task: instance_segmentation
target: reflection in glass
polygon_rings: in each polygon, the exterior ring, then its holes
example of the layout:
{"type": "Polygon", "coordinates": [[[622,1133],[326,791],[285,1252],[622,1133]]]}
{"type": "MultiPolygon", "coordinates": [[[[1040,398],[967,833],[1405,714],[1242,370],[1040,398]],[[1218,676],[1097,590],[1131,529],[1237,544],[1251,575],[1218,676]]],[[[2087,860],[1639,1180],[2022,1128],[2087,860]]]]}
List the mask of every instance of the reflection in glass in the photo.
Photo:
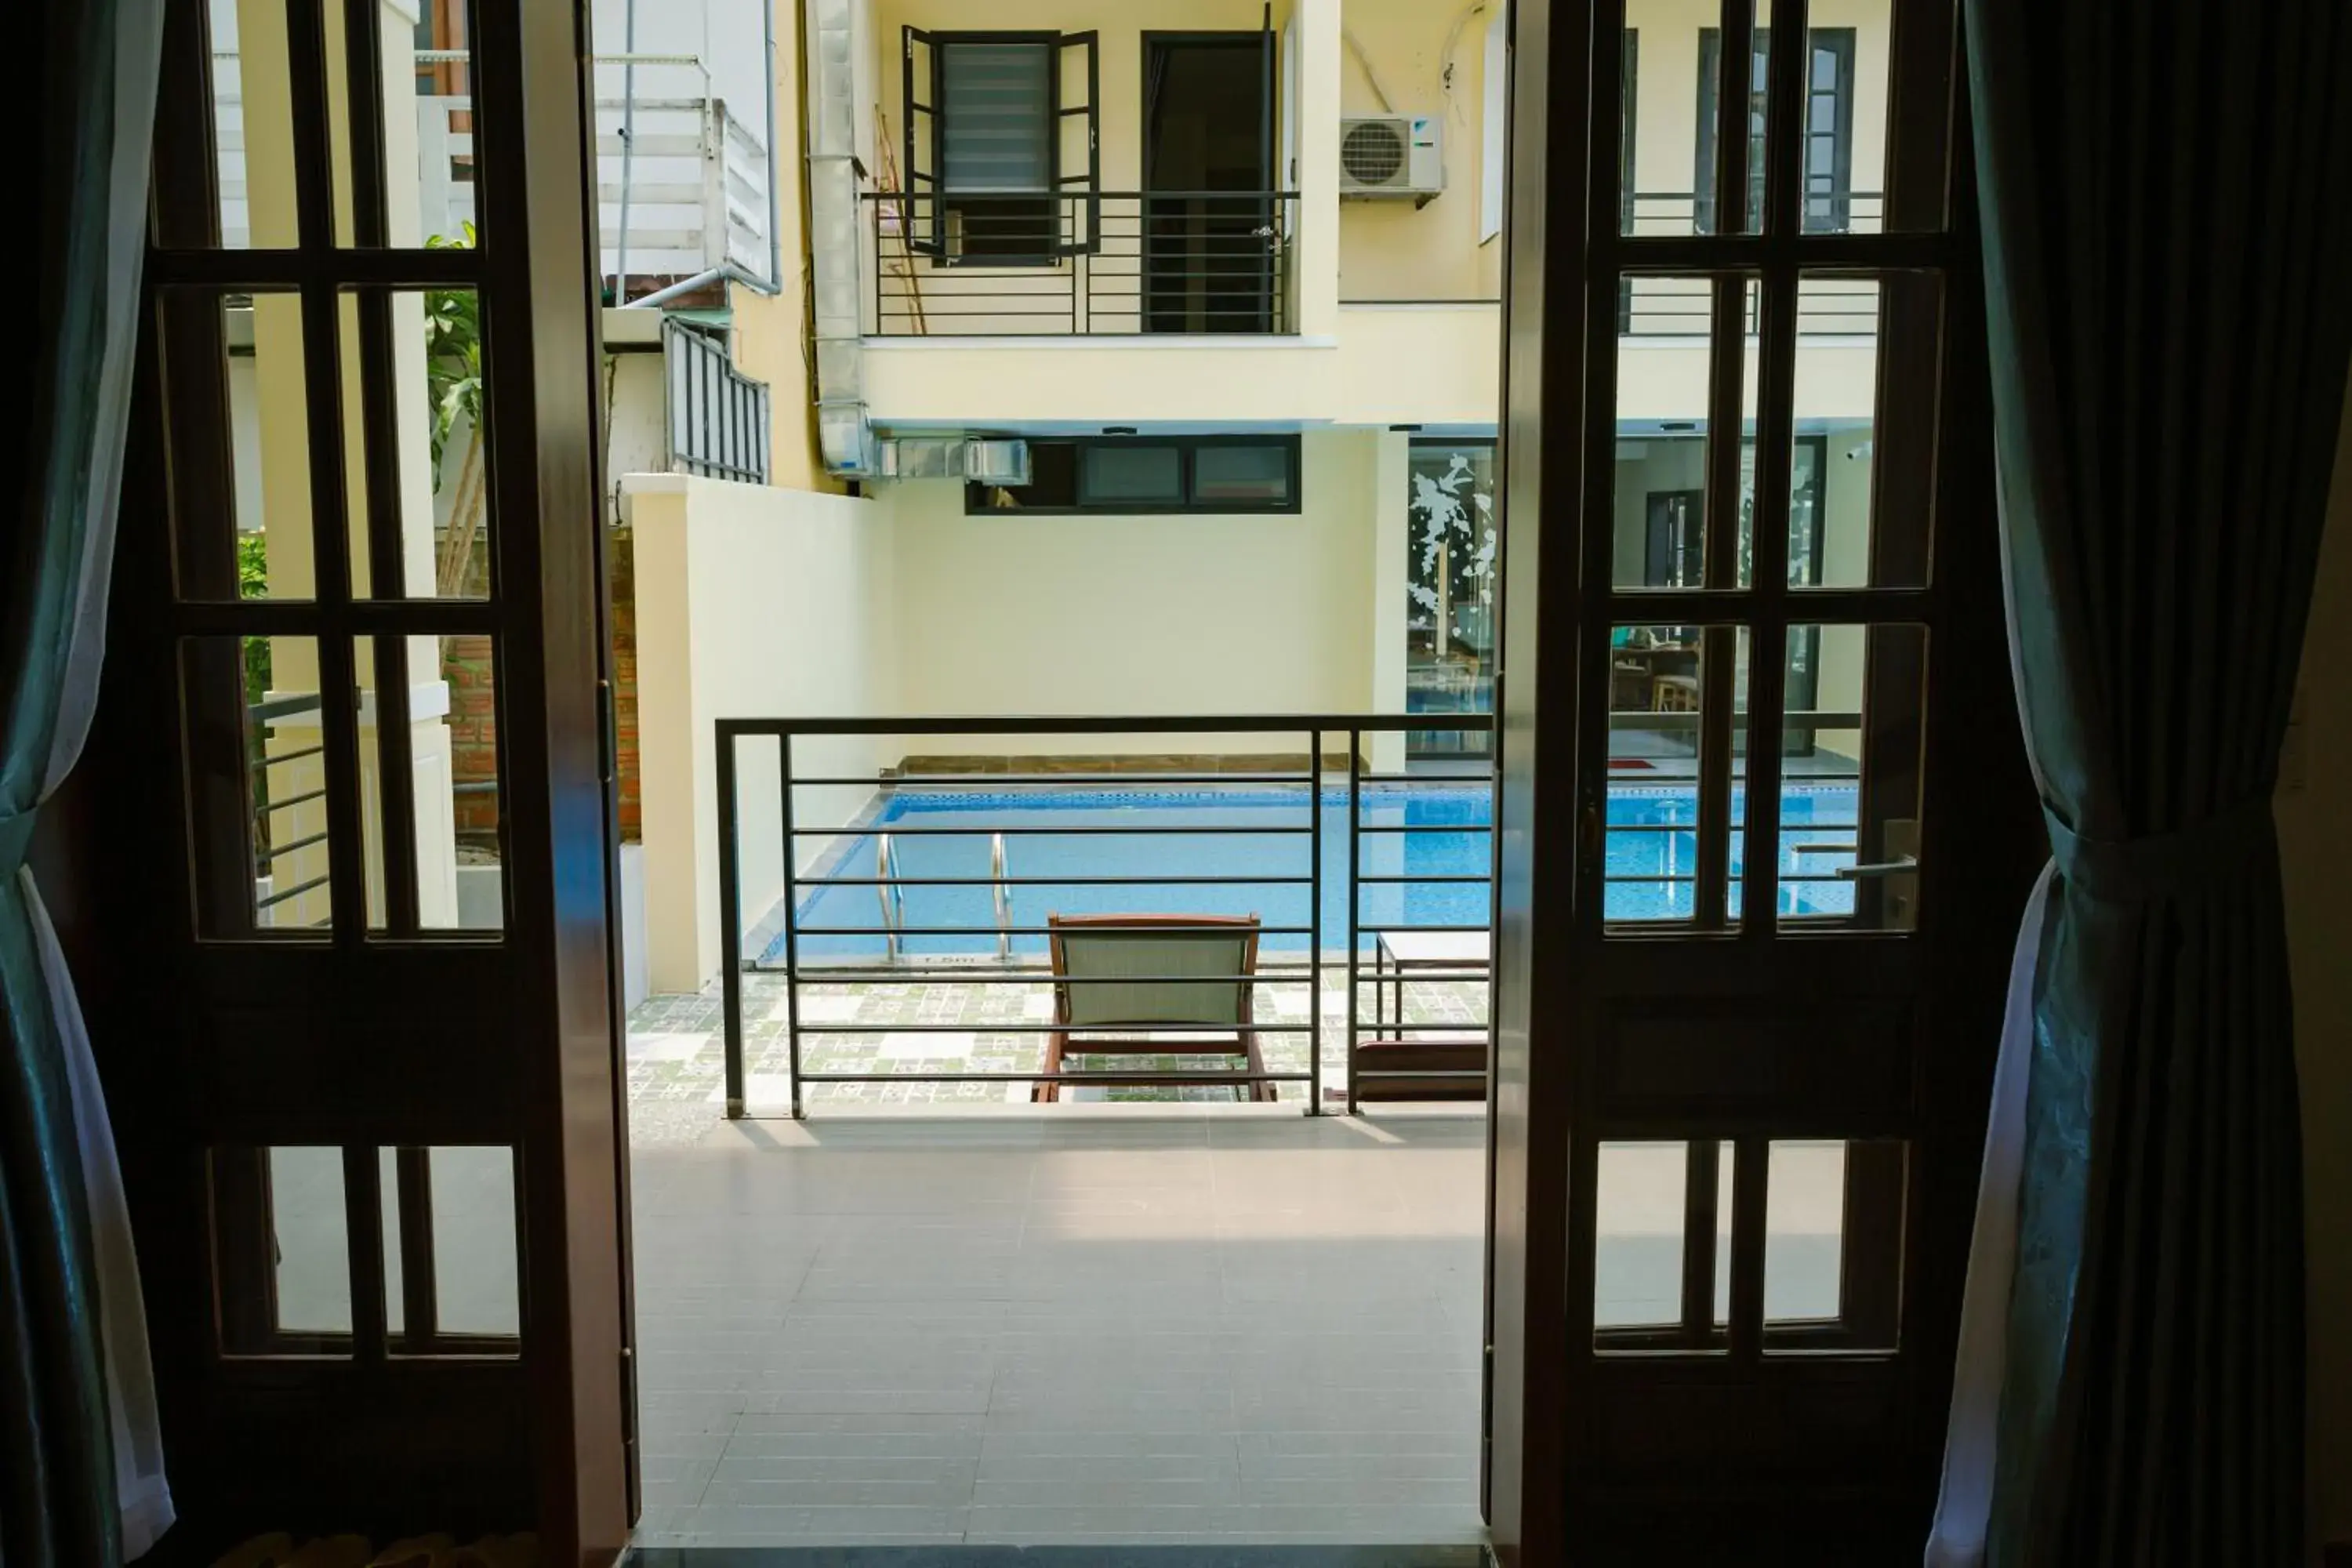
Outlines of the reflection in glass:
{"type": "Polygon", "coordinates": [[[1916,922],[1926,655],[1926,629],[1916,625],[1791,625],[1787,646],[1780,911],[1782,918],[1832,919],[1864,929],[1906,931],[1916,922]]]}

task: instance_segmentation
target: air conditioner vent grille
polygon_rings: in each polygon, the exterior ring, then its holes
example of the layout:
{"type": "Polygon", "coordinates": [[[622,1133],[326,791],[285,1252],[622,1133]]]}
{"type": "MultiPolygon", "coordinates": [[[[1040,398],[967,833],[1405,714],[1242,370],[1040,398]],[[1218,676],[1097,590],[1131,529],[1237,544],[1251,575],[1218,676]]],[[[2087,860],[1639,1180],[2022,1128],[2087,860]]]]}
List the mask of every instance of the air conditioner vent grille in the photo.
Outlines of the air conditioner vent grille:
{"type": "Polygon", "coordinates": [[[1409,147],[1401,125],[1393,121],[1365,120],[1349,125],[1340,150],[1342,167],[1352,183],[1369,186],[1385,185],[1397,182],[1405,166],[1409,147]]]}

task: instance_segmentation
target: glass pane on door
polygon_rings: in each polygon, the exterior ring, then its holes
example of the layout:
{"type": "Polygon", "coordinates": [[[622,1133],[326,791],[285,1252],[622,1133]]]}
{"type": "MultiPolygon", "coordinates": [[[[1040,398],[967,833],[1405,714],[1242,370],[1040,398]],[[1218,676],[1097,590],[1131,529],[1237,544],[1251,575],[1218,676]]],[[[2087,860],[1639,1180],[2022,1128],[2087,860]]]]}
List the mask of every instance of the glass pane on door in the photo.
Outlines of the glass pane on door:
{"type": "Polygon", "coordinates": [[[1926,629],[1914,624],[1790,626],[1786,650],[1779,914],[1785,922],[1881,930],[1910,930],[1916,919],[1927,662],[1926,629]]]}
{"type": "Polygon", "coordinates": [[[1709,683],[1728,676],[1708,663],[1706,629],[1696,626],[1643,625],[1613,627],[1610,642],[1609,773],[1605,826],[1604,919],[1612,923],[1688,922],[1695,915],[1702,838],[1703,700],[1709,683]]]}
{"type": "Polygon", "coordinates": [[[1604,1142],[1598,1149],[1594,1321],[1596,1330],[1669,1327],[1682,1320],[1688,1148],[1683,1142],[1604,1142]]]}

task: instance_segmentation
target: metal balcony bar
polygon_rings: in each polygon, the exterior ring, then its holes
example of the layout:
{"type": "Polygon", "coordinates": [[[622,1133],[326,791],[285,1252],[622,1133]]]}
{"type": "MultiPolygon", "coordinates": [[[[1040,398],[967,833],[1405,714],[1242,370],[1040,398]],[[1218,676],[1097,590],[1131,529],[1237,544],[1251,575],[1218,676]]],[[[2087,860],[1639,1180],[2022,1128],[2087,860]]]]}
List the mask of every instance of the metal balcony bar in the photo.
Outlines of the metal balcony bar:
{"type": "Polygon", "coordinates": [[[869,328],[877,336],[1055,336],[1152,333],[1278,335],[1296,331],[1286,298],[1297,193],[1278,191],[942,193],[866,192],[873,282],[869,328]]]}
{"type": "Polygon", "coordinates": [[[662,322],[665,387],[665,422],[669,471],[764,485],[769,479],[771,402],[768,384],[742,374],[733,364],[725,342],[671,317],[662,322]]]}
{"type": "MultiPolygon", "coordinates": [[[[1370,1038],[1358,1018],[1364,943],[1391,932],[1486,932],[1488,922],[1368,921],[1360,902],[1362,887],[1491,883],[1489,873],[1395,876],[1363,872],[1358,831],[1363,814],[1429,787],[1454,792],[1491,783],[1489,773],[1384,776],[1377,790],[1365,790],[1367,737],[1426,730],[1492,732],[1485,714],[965,720],[718,721],[717,734],[726,1097],[730,1116],[744,1112],[743,974],[781,974],[792,1114],[805,1113],[805,1084],[1058,1082],[1073,1086],[1303,1083],[1309,1114],[1322,1113],[1321,995],[1328,972],[1345,965],[1351,1086],[1390,1071],[1355,1060],[1355,1047],[1370,1038]],[[1155,980],[1168,984],[1248,984],[1307,990],[1305,1021],[1252,1019],[1238,1025],[1140,1022],[1135,1026],[1181,1059],[1189,1034],[1224,1039],[1307,1036],[1304,1071],[1205,1071],[1160,1067],[1146,1072],[844,1072],[806,1070],[804,1039],[936,1035],[1070,1036],[1075,1057],[1091,1031],[1032,1019],[907,1023],[805,1017],[800,993],[809,984],[1082,985],[1155,980]],[[1272,952],[1250,976],[1058,976],[1013,948],[1013,938],[1051,937],[1056,927],[1012,918],[1013,890],[1039,887],[1155,889],[1178,886],[1304,889],[1309,918],[1260,923],[1259,937],[1304,939],[1296,957],[1272,952]],[[905,778],[886,768],[868,775],[798,776],[792,763],[797,739],[852,735],[1157,735],[1278,736],[1301,742],[1297,768],[1158,774],[1113,772],[905,778]],[[996,791],[1013,776],[1060,788],[1152,788],[1177,779],[1256,788],[1275,784],[1311,794],[1297,823],[1186,823],[1165,826],[987,823],[972,829],[879,823],[863,807],[829,827],[795,820],[801,792],[815,784],[892,794],[903,788],[996,791]],[[1260,844],[1275,834],[1296,837],[1307,851],[1306,875],[1247,870],[1223,876],[1188,869],[1018,874],[1018,853],[1003,847],[1064,831],[1141,841],[1216,836],[1240,830],[1260,844]],[[782,962],[744,954],[738,743],[751,737],[777,741],[776,829],[782,844],[833,839],[835,859],[803,872],[804,850],[779,857],[782,962]],[[901,837],[985,837],[992,848],[988,877],[903,873],[896,851],[901,837]],[[907,919],[907,889],[989,888],[997,916],[992,926],[907,919]],[[827,889],[868,888],[884,900],[880,925],[808,918],[827,889]],[[1343,867],[1326,857],[1327,816],[1337,807],[1346,811],[1348,862],[1343,867]],[[940,941],[974,945],[972,966],[929,961],[913,948],[940,941]],[[805,942],[842,938],[871,946],[835,963],[809,957],[805,942]],[[870,876],[835,873],[834,866],[856,863],[863,840],[888,837],[870,876]],[[1325,909],[1323,892],[1335,876],[1345,890],[1343,920],[1325,909]],[[1344,791],[1328,787],[1334,768],[1347,775],[1344,791]],[[1324,748],[1345,738],[1337,760],[1324,748]],[[976,956],[992,944],[992,966],[976,956]]],[[[1439,979],[1476,980],[1483,965],[1431,966],[1439,979]]],[[[1447,1023],[1445,1037],[1484,1037],[1483,1026],[1447,1023]]],[[[1124,927],[1114,919],[1095,931],[1162,931],[1148,921],[1124,927]]],[[[1464,824],[1453,831],[1491,833],[1486,824],[1464,824]]],[[[1424,1076],[1461,1082],[1462,1070],[1424,1076]]]]}

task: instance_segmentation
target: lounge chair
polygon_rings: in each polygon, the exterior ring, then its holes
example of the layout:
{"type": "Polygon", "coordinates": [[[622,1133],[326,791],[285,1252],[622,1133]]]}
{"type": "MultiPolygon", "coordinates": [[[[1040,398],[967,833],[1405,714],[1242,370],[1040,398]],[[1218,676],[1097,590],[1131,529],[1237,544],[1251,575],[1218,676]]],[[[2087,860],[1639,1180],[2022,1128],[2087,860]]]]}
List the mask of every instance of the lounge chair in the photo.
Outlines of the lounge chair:
{"type": "Polygon", "coordinates": [[[1254,1026],[1254,984],[1260,931],[1257,915],[1143,914],[1048,915],[1052,971],[1055,977],[1055,1030],[1046,1036],[1045,1078],[1032,1090],[1034,1102],[1055,1102],[1063,1083],[1170,1084],[1229,1081],[1245,1100],[1272,1101],[1276,1086],[1249,1078],[1265,1071],[1254,1026]],[[1242,1058],[1229,1076],[1086,1073],[1065,1065],[1070,1057],[1222,1055],[1242,1058]],[[1150,1032],[1192,1026],[1152,1039],[1150,1032]]]}

